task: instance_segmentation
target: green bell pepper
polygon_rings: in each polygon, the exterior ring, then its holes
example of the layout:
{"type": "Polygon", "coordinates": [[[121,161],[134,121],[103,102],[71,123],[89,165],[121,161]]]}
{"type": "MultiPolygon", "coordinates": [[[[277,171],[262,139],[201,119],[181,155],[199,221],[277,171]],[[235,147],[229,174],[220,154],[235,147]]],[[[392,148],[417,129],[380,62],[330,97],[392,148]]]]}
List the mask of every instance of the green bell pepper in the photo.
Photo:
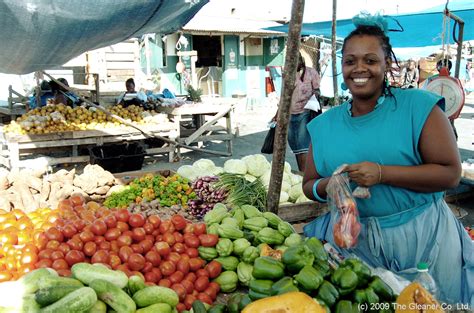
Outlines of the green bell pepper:
{"type": "Polygon", "coordinates": [[[231,240],[227,238],[220,238],[215,248],[219,256],[223,257],[231,255],[233,251],[233,244],[231,240]]]}
{"type": "Polygon", "coordinates": [[[324,278],[328,277],[332,272],[331,268],[328,262],[326,261],[319,260],[315,259],[313,263],[313,266],[323,277],[324,278]]]}
{"type": "Polygon", "coordinates": [[[284,276],[284,272],[285,266],[279,261],[270,257],[265,256],[259,257],[255,260],[252,274],[254,278],[259,279],[270,279],[274,280],[279,279],[284,276]]]}
{"type": "Polygon", "coordinates": [[[239,263],[239,259],[237,257],[233,256],[228,256],[224,257],[219,257],[214,259],[221,264],[223,269],[227,271],[234,271],[236,270],[239,263]]]}
{"type": "Polygon", "coordinates": [[[314,268],[310,265],[305,265],[295,277],[295,279],[298,284],[298,286],[302,286],[303,289],[310,291],[315,290],[320,286],[323,281],[323,278],[319,272],[314,268]]]}
{"type": "Polygon", "coordinates": [[[227,312],[230,313],[239,313],[239,304],[243,296],[243,294],[239,293],[235,293],[228,299],[227,304],[227,312]]]}
{"type": "Polygon", "coordinates": [[[256,300],[267,297],[271,296],[271,292],[273,283],[273,281],[269,280],[251,280],[249,284],[249,296],[252,300],[256,300]]]}
{"type": "Polygon", "coordinates": [[[243,295],[239,303],[239,310],[242,311],[246,306],[252,302],[252,301],[249,296],[250,295],[247,294],[243,295]]]}
{"type": "Polygon", "coordinates": [[[380,302],[380,300],[378,296],[375,292],[371,287],[369,287],[365,289],[366,299],[367,297],[367,303],[371,304],[375,304],[380,302]]]}
{"type": "Polygon", "coordinates": [[[371,304],[379,303],[380,300],[378,296],[375,292],[371,287],[369,287],[365,289],[358,289],[353,292],[353,298],[356,303],[366,303],[371,304]]]}
{"type": "Polygon", "coordinates": [[[268,226],[268,220],[262,216],[258,217],[255,217],[244,220],[243,224],[243,228],[244,228],[255,231],[259,231],[263,228],[268,226]]]}
{"type": "Polygon", "coordinates": [[[337,302],[335,309],[335,313],[358,313],[359,311],[358,304],[351,303],[351,301],[345,300],[341,300],[337,302]]]}
{"type": "Polygon", "coordinates": [[[351,292],[357,287],[358,283],[358,278],[357,276],[350,268],[346,267],[340,267],[332,274],[331,279],[332,282],[339,287],[339,292],[341,295],[345,295],[350,293],[351,292]]]}
{"type": "Polygon", "coordinates": [[[212,247],[205,247],[201,246],[199,247],[198,248],[199,256],[203,259],[208,261],[213,259],[217,258],[218,254],[216,248],[212,247]]]}
{"type": "Polygon", "coordinates": [[[328,257],[328,255],[324,248],[323,244],[315,237],[310,237],[312,238],[308,238],[305,242],[306,246],[310,249],[315,257],[315,260],[327,261],[328,257]]]}
{"type": "Polygon", "coordinates": [[[319,299],[325,303],[328,307],[332,307],[336,302],[339,297],[339,294],[337,290],[331,283],[327,281],[323,281],[323,282],[318,290],[317,297],[319,299]]]}
{"type": "Polygon", "coordinates": [[[271,290],[271,296],[283,294],[289,292],[295,291],[299,291],[298,287],[295,285],[293,280],[291,277],[285,276],[273,284],[271,290]]]}
{"type": "Polygon", "coordinates": [[[340,267],[347,267],[349,268],[357,275],[358,279],[358,287],[366,287],[371,277],[371,272],[367,265],[366,265],[361,261],[357,259],[353,258],[350,258],[343,261],[340,267]]]}
{"type": "Polygon", "coordinates": [[[391,301],[394,300],[394,293],[391,287],[383,281],[380,277],[376,276],[374,276],[373,280],[369,283],[369,287],[371,287],[380,298],[387,301],[391,301]]]}
{"type": "Polygon", "coordinates": [[[256,258],[258,258],[260,255],[259,249],[257,247],[251,246],[245,249],[241,257],[242,261],[247,262],[245,263],[253,264],[256,258]]]}
{"type": "Polygon", "coordinates": [[[222,292],[227,293],[232,292],[237,288],[238,278],[237,273],[236,273],[232,271],[223,271],[218,277],[214,279],[215,282],[219,284],[222,292]]]}
{"type": "Polygon", "coordinates": [[[235,255],[241,256],[245,250],[246,248],[251,246],[251,244],[247,239],[243,238],[239,238],[239,239],[234,240],[233,245],[233,251],[235,255]]]}
{"type": "Polygon", "coordinates": [[[250,281],[254,279],[252,275],[253,270],[253,266],[250,264],[244,262],[240,262],[237,267],[237,273],[239,280],[243,285],[248,286],[250,282],[250,281]]]}
{"type": "Polygon", "coordinates": [[[290,247],[286,249],[282,256],[282,260],[286,267],[290,272],[296,273],[300,271],[304,266],[309,265],[311,266],[314,260],[314,256],[310,249],[304,244],[299,245],[290,247]]]}

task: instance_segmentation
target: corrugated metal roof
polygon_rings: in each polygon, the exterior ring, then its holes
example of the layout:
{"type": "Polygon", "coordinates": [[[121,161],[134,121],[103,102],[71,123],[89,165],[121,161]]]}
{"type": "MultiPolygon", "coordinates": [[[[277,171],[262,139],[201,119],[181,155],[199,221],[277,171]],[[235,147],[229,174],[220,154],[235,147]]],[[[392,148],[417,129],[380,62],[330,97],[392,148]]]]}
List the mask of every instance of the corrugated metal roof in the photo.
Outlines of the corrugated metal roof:
{"type": "Polygon", "coordinates": [[[263,36],[286,36],[286,33],[277,31],[266,30],[264,28],[276,26],[281,26],[281,24],[271,21],[254,20],[237,17],[228,17],[204,14],[199,14],[199,12],[192,20],[182,27],[182,30],[188,32],[208,34],[212,33],[215,34],[245,34],[263,36]]]}

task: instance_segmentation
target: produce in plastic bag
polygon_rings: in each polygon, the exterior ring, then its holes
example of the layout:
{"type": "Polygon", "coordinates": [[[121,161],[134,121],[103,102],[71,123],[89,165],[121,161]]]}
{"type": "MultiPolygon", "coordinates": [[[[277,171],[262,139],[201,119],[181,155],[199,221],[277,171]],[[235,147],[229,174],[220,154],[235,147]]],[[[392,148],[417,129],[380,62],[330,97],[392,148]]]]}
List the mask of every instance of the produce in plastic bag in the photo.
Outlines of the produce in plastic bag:
{"type": "Polygon", "coordinates": [[[350,248],[356,246],[361,227],[359,220],[359,215],[354,197],[353,197],[349,183],[348,177],[346,173],[341,173],[343,168],[347,165],[342,165],[334,172],[329,181],[326,189],[328,197],[328,201],[329,207],[333,213],[332,215],[335,220],[333,231],[334,240],[337,245],[342,248],[350,248]]]}

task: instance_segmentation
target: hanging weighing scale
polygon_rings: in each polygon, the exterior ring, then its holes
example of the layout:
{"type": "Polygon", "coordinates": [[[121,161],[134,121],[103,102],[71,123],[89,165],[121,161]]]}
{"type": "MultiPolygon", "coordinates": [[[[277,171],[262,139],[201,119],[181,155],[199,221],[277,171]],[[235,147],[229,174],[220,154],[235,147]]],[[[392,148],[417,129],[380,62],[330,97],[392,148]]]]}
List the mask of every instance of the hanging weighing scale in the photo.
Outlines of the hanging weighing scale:
{"type": "Polygon", "coordinates": [[[447,117],[451,120],[458,118],[465,102],[465,96],[463,88],[459,79],[445,75],[441,72],[439,76],[431,80],[426,87],[426,91],[427,90],[444,97],[445,99],[445,113],[447,117]]]}

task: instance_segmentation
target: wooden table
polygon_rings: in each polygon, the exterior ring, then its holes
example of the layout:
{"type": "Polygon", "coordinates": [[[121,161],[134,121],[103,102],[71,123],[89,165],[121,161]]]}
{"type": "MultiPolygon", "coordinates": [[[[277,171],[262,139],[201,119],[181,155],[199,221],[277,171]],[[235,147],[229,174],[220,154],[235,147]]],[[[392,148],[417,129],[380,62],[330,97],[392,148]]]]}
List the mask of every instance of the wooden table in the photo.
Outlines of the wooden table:
{"type": "MultiPolygon", "coordinates": [[[[0,132],[0,163],[8,168],[18,167],[22,167],[26,161],[20,159],[21,156],[30,155],[41,153],[47,156],[56,151],[66,150],[70,156],[64,157],[48,157],[48,165],[68,163],[90,162],[90,155],[78,155],[78,147],[102,145],[108,143],[143,140],[147,138],[143,133],[136,129],[131,127],[118,127],[109,129],[97,130],[73,131],[55,133],[40,135],[19,135],[0,132]]],[[[168,122],[166,123],[142,125],[139,127],[149,134],[154,134],[174,140],[179,135],[174,123],[168,122]]],[[[174,161],[174,155],[176,148],[174,145],[170,144],[164,147],[147,149],[147,155],[168,153],[170,162],[174,161]]]]}
{"type": "MultiPolygon", "coordinates": [[[[175,126],[178,130],[177,142],[190,146],[193,143],[198,143],[198,147],[201,148],[203,142],[217,141],[221,141],[225,143],[227,147],[226,152],[219,151],[203,148],[198,150],[203,152],[217,155],[232,156],[232,140],[234,136],[232,133],[232,127],[231,114],[234,108],[234,104],[228,103],[219,104],[202,102],[182,105],[182,106],[173,108],[169,107],[159,107],[156,111],[168,114],[169,119],[174,121],[175,126]],[[182,127],[183,117],[188,116],[198,117],[198,122],[200,117],[211,116],[210,120],[197,123],[196,128],[190,129],[185,129],[182,127]],[[217,125],[221,118],[225,118],[226,127],[217,125]]],[[[178,145],[177,152],[180,157],[180,150],[178,145]]]]}

